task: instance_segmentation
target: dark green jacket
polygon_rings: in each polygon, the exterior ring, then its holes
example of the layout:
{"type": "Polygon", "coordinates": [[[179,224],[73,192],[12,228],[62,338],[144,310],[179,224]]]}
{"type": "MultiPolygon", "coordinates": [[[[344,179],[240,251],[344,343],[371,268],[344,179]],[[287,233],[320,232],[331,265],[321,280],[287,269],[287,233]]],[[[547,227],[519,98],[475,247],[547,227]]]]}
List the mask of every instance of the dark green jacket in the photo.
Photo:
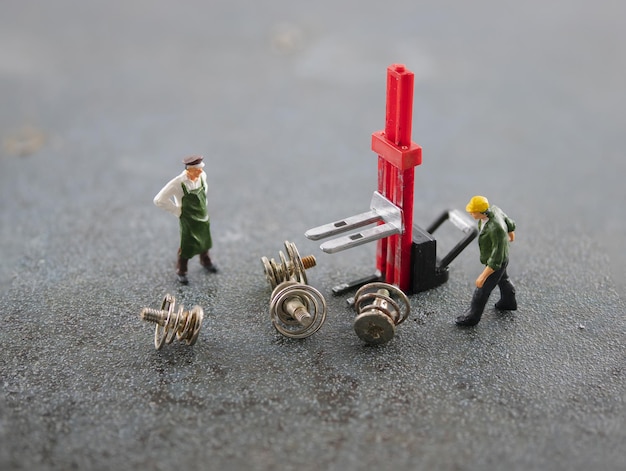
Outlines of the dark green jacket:
{"type": "Polygon", "coordinates": [[[490,206],[486,213],[488,218],[481,230],[483,221],[479,221],[479,225],[480,233],[478,239],[480,254],[480,262],[484,265],[488,266],[494,270],[500,269],[504,261],[508,259],[509,245],[508,233],[515,230],[515,222],[508,217],[501,209],[496,206],[490,206]]]}

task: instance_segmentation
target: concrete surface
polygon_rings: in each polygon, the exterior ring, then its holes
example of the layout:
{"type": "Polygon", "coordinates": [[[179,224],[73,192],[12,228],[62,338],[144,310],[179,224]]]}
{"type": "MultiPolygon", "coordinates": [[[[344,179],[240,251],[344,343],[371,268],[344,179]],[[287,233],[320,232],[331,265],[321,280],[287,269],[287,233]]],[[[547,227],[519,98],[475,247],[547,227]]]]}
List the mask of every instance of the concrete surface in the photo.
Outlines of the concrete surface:
{"type": "Polygon", "coordinates": [[[625,352],[624,158],[626,6],[618,2],[505,2],[487,1],[289,2],[37,1],[7,1],[0,6],[0,200],[0,313],[0,469],[268,469],[617,470],[626,468],[625,352]],[[412,314],[389,345],[367,347],[352,333],[353,312],[329,290],[339,282],[372,272],[374,246],[327,256],[302,234],[311,227],[366,210],[376,181],[376,156],[369,150],[370,134],[384,126],[385,69],[398,61],[416,73],[413,139],[424,147],[424,164],[416,169],[415,221],[425,227],[443,208],[462,208],[471,194],[484,193],[519,223],[513,248],[509,273],[518,287],[520,310],[503,315],[490,308],[477,328],[460,331],[452,321],[469,303],[473,281],[480,270],[475,243],[453,262],[448,284],[411,297],[412,314]],[[154,194],[180,170],[179,159],[193,152],[206,155],[217,275],[208,275],[192,260],[189,287],[178,286],[173,271],[177,241],[177,221],[151,204],[154,194]],[[318,258],[308,277],[330,303],[327,322],[317,334],[302,341],[287,340],[274,331],[267,314],[269,295],[259,257],[276,257],[286,238],[318,258]],[[137,317],[142,306],[157,307],[167,291],[188,307],[198,303],[209,313],[195,347],[173,344],[156,353],[152,345],[152,328],[137,317]]]}

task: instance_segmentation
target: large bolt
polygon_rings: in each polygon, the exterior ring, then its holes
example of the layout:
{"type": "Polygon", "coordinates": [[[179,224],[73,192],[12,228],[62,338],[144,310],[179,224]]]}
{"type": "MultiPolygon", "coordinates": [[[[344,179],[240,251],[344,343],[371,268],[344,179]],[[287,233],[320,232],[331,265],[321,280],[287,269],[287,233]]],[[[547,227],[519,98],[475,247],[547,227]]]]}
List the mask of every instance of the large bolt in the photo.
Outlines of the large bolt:
{"type": "Polygon", "coordinates": [[[276,330],[285,336],[293,338],[305,338],[317,332],[324,323],[326,316],[326,301],[319,291],[310,286],[293,281],[285,281],[277,286],[272,292],[270,302],[270,317],[276,330]]]}
{"type": "Polygon", "coordinates": [[[294,243],[285,240],[284,244],[287,252],[288,259],[283,252],[279,250],[280,263],[266,257],[261,258],[267,280],[271,287],[273,289],[281,283],[285,281],[293,280],[303,284],[307,284],[307,280],[305,270],[316,266],[316,258],[312,255],[301,257],[294,243]]]}
{"type": "Polygon", "coordinates": [[[145,321],[156,323],[154,342],[156,350],[161,349],[164,343],[170,344],[175,337],[180,341],[185,341],[187,345],[194,345],[198,337],[204,316],[203,309],[199,306],[195,306],[189,311],[184,311],[183,305],[179,306],[178,311],[175,312],[175,297],[169,294],[165,294],[161,309],[144,308],[139,315],[145,321]]]}
{"type": "Polygon", "coordinates": [[[370,344],[382,344],[387,342],[395,336],[395,327],[407,319],[410,311],[410,303],[405,293],[395,286],[385,283],[370,283],[359,289],[355,296],[354,306],[358,314],[354,322],[354,329],[359,338],[370,344]]]}

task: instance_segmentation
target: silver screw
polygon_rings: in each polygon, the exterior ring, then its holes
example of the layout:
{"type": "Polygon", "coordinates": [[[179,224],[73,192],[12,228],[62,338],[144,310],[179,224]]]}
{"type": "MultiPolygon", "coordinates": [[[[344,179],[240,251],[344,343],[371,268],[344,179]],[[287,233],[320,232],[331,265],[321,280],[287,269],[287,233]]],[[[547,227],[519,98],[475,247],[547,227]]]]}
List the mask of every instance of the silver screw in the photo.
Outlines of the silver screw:
{"type": "Polygon", "coordinates": [[[316,258],[312,255],[301,257],[294,243],[286,241],[284,243],[288,259],[282,251],[279,251],[280,264],[273,259],[268,259],[266,256],[261,258],[264,268],[266,278],[272,289],[276,288],[281,282],[293,280],[303,284],[307,284],[307,280],[305,270],[316,266],[316,258]]]}
{"type": "Polygon", "coordinates": [[[184,311],[183,305],[179,306],[178,311],[175,312],[175,306],[176,302],[174,296],[166,294],[162,303],[161,309],[144,308],[140,313],[140,317],[144,320],[151,322],[156,323],[154,342],[156,350],[161,349],[164,343],[170,344],[175,337],[180,341],[185,341],[187,345],[194,345],[198,337],[204,316],[203,309],[199,306],[195,306],[189,311],[184,311]]]}
{"type": "Polygon", "coordinates": [[[319,291],[310,286],[293,281],[285,281],[277,286],[272,292],[270,302],[270,317],[276,330],[283,335],[292,338],[306,338],[319,330],[325,321],[327,312],[326,301],[319,291]]]}
{"type": "Polygon", "coordinates": [[[383,344],[392,339],[395,334],[395,327],[403,322],[408,318],[410,311],[410,303],[405,293],[395,286],[385,283],[370,283],[359,289],[355,296],[354,306],[358,314],[354,322],[354,329],[359,338],[370,344],[383,344]]]}

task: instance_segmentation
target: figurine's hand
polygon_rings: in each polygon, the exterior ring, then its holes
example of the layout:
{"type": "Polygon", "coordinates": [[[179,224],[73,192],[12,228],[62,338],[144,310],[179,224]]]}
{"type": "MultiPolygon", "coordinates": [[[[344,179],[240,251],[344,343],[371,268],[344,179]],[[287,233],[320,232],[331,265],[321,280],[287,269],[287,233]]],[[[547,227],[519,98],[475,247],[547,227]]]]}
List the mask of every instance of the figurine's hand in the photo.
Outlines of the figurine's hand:
{"type": "Polygon", "coordinates": [[[509,241],[512,242],[515,240],[515,234],[513,231],[508,233],[509,237],[509,241]]]}
{"type": "Polygon", "coordinates": [[[477,288],[482,288],[486,279],[486,276],[485,278],[482,274],[476,279],[475,284],[477,288]]]}
{"type": "Polygon", "coordinates": [[[494,273],[494,270],[488,266],[485,266],[484,270],[481,273],[478,278],[477,278],[475,283],[477,288],[482,288],[485,282],[489,276],[493,273],[494,273]]]}

